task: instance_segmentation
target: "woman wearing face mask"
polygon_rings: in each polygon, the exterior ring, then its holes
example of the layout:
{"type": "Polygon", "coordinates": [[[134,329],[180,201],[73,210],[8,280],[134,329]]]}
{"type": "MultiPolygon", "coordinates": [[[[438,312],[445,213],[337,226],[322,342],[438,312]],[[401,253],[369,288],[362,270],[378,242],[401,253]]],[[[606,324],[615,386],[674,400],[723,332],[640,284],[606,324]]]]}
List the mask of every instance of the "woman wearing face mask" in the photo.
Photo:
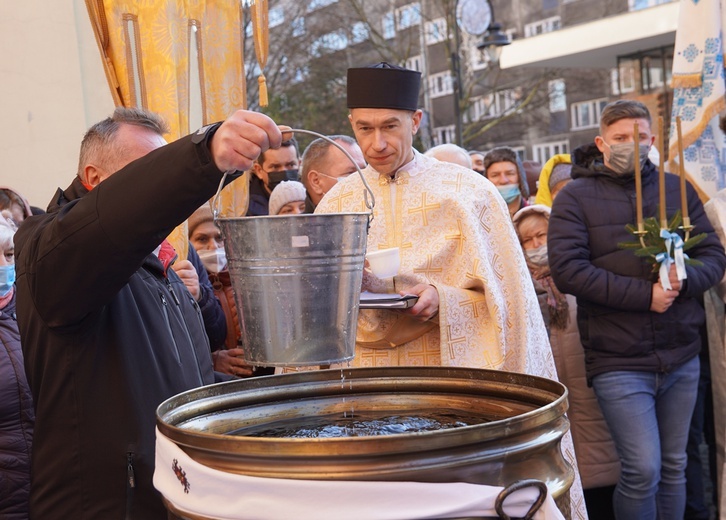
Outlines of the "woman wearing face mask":
{"type": "Polygon", "coordinates": [[[499,147],[490,151],[484,158],[485,177],[495,185],[507,204],[511,216],[524,207],[528,206],[529,189],[521,161],[514,150],[508,147],[499,147]]]}
{"type": "Polygon", "coordinates": [[[252,367],[247,365],[242,358],[244,351],[240,346],[241,336],[237,310],[234,298],[221,231],[214,223],[212,211],[207,203],[193,213],[188,220],[189,239],[205,267],[216,296],[220,302],[227,321],[227,337],[225,341],[225,348],[212,352],[214,370],[239,377],[248,377],[260,373],[252,367]]]}
{"type": "Polygon", "coordinates": [[[13,239],[16,227],[9,212],[3,211],[0,215],[0,346],[0,430],[0,518],[25,519],[29,518],[30,460],[34,421],[34,412],[31,392],[26,378],[15,309],[15,272],[13,239]]]}
{"type": "Polygon", "coordinates": [[[519,210],[514,216],[513,222],[525,255],[548,331],[559,380],[568,387],[570,408],[568,412],[588,514],[591,520],[613,518],[612,495],[619,477],[620,463],[608,427],[602,415],[593,391],[586,385],[584,354],[576,322],[576,302],[573,296],[560,293],[551,279],[548,261],[547,240],[550,210],[548,206],[536,204],[519,210]]]}

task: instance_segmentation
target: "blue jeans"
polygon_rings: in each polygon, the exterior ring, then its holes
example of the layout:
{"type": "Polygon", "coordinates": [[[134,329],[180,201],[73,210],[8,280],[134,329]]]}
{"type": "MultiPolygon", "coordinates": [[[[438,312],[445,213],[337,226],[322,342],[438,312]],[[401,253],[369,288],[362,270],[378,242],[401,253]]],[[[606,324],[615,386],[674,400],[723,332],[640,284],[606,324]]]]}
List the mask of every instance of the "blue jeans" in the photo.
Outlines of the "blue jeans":
{"type": "Polygon", "coordinates": [[[695,357],[668,374],[644,372],[617,371],[600,374],[593,379],[593,388],[613,438],[621,463],[621,475],[613,497],[615,514],[618,520],[683,519],[685,507],[685,487],[686,449],[690,422],[696,399],[700,368],[699,357],[695,357]]]}

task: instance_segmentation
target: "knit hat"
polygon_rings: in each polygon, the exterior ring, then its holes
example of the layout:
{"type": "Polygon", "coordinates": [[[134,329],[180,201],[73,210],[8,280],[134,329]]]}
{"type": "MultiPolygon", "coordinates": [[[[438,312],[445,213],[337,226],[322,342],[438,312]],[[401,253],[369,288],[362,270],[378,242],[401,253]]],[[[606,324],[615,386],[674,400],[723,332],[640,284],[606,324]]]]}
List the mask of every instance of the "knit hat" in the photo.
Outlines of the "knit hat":
{"type": "Polygon", "coordinates": [[[188,219],[188,236],[191,237],[195,229],[201,224],[209,221],[213,221],[213,215],[209,203],[205,203],[192,214],[188,219]]]}
{"type": "Polygon", "coordinates": [[[548,183],[548,186],[551,192],[557,184],[562,181],[571,179],[572,164],[564,163],[559,163],[553,167],[548,183]]]}
{"type": "Polygon", "coordinates": [[[292,202],[301,201],[305,201],[306,197],[306,191],[304,185],[297,181],[283,181],[272,190],[269,201],[269,215],[277,215],[284,205],[292,202]]]}

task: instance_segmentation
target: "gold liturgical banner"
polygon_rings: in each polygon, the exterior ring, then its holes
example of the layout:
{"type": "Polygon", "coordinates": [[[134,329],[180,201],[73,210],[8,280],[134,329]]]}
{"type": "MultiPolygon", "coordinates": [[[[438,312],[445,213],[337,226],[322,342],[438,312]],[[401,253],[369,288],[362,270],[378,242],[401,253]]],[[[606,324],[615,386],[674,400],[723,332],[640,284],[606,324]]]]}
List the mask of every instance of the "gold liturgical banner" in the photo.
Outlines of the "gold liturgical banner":
{"type": "MultiPolygon", "coordinates": [[[[238,1],[219,0],[86,0],[86,4],[101,54],[108,82],[116,105],[141,107],[161,114],[169,124],[171,132],[166,138],[171,141],[196,130],[198,126],[222,120],[237,109],[246,107],[243,43],[244,31],[242,3],[238,1]]],[[[242,216],[248,211],[249,173],[226,187],[221,197],[220,214],[226,216],[242,216]]],[[[174,231],[169,238],[181,258],[186,258],[188,250],[186,223],[174,231]]]]}

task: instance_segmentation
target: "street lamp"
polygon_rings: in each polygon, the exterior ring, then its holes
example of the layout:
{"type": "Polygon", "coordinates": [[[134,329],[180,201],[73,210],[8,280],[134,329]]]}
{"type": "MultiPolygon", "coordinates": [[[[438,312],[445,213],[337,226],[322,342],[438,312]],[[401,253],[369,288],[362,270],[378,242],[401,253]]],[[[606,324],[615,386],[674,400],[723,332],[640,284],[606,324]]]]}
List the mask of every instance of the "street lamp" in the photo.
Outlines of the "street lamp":
{"type": "Polygon", "coordinates": [[[501,47],[511,43],[509,37],[501,32],[501,24],[493,22],[493,10],[489,0],[458,0],[456,10],[456,22],[454,26],[454,49],[451,55],[451,61],[454,74],[454,111],[456,127],[456,141],[459,146],[463,146],[463,138],[461,105],[463,101],[463,89],[459,51],[461,45],[460,28],[472,36],[484,36],[482,43],[478,45],[477,49],[486,51],[490,62],[494,64],[498,63],[501,52],[501,47]]]}
{"type": "Polygon", "coordinates": [[[478,50],[483,51],[487,54],[490,63],[497,65],[502,51],[502,47],[511,44],[511,40],[508,35],[501,32],[501,24],[497,23],[491,23],[487,32],[484,37],[482,42],[477,46],[478,50]]]}

